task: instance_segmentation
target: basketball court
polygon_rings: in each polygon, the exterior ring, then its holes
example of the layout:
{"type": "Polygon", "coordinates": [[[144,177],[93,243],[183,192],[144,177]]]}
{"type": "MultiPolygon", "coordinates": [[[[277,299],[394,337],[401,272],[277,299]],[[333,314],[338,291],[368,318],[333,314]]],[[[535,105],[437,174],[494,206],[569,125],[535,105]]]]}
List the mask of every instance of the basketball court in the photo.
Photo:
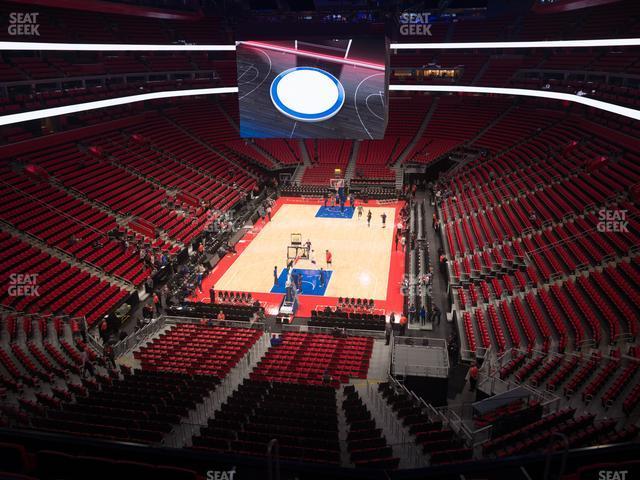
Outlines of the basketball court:
{"type": "Polygon", "coordinates": [[[321,200],[309,200],[297,198],[280,198],[274,207],[271,221],[257,223],[236,245],[237,255],[227,254],[203,282],[203,292],[197,295],[199,300],[207,299],[209,290],[251,292],[256,299],[266,302],[268,310],[277,309],[283,297],[287,263],[295,256],[293,272],[302,275],[302,292],[298,297],[300,306],[298,314],[305,317],[316,306],[335,305],[339,297],[374,299],[377,308],[398,311],[403,307],[400,291],[404,270],[404,252],[394,249],[395,228],[402,204],[398,202],[383,204],[373,201],[363,205],[363,215],[359,219],[356,210],[346,207],[344,212],[338,207],[324,207],[321,200]],[[300,255],[291,254],[292,233],[301,239],[300,255]],[[312,255],[304,255],[304,243],[311,241],[312,255]],[[325,253],[328,249],[332,255],[332,264],[327,266],[325,253]],[[371,227],[367,226],[367,214],[371,210],[371,227]],[[382,213],[386,214],[386,228],[382,228],[382,213]],[[277,267],[278,282],[274,282],[274,266],[277,267]]]}

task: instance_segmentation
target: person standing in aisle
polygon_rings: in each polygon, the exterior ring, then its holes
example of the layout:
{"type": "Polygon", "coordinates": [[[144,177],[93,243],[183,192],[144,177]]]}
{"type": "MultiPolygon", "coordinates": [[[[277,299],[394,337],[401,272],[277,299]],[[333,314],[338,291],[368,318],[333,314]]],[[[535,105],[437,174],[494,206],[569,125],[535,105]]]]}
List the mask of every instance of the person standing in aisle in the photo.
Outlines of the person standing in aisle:
{"type": "Polygon", "coordinates": [[[470,386],[470,391],[475,391],[477,383],[479,372],[479,370],[476,362],[469,369],[467,376],[470,386]]]}

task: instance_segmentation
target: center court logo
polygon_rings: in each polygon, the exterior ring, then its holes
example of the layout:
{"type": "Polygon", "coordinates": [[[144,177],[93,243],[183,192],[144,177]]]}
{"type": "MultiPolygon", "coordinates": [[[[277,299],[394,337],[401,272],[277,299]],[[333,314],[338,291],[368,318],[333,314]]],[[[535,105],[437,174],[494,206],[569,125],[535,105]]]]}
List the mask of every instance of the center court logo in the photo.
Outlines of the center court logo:
{"type": "Polygon", "coordinates": [[[14,297],[18,297],[39,296],[37,281],[38,274],[22,274],[12,273],[9,277],[8,295],[14,297]]]}
{"type": "Polygon", "coordinates": [[[40,12],[23,13],[25,12],[10,12],[9,17],[8,34],[12,36],[40,36],[38,18],[40,12]]]}
{"type": "Polygon", "coordinates": [[[399,17],[400,27],[400,34],[404,36],[416,36],[420,35],[427,36],[432,36],[431,30],[431,24],[429,24],[429,17],[430,13],[426,12],[420,13],[403,12],[399,17]]]}

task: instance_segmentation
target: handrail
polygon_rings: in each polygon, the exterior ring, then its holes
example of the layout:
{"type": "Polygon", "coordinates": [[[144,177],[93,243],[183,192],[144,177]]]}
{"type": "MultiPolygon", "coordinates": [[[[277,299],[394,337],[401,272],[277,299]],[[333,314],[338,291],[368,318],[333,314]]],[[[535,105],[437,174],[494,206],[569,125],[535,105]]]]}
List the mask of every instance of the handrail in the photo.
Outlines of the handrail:
{"type": "Polygon", "coordinates": [[[113,351],[116,358],[125,354],[141,345],[145,341],[156,333],[166,325],[166,317],[162,316],[156,320],[151,322],[117,343],[113,347],[113,351]]]}
{"type": "MultiPolygon", "coordinates": [[[[244,328],[264,330],[265,328],[265,323],[256,321],[252,322],[233,320],[224,320],[212,319],[215,326],[226,326],[238,328],[244,328]]],[[[200,323],[203,319],[192,317],[185,317],[170,315],[164,315],[160,317],[165,319],[166,323],[176,324],[181,323],[200,323]]]]}
{"type": "Polygon", "coordinates": [[[552,446],[554,437],[559,437],[563,444],[564,448],[561,459],[560,471],[559,472],[557,478],[560,479],[562,478],[565,468],[568,454],[570,448],[570,444],[568,438],[564,433],[560,432],[553,432],[548,446],[549,450],[547,453],[545,460],[545,465],[543,477],[543,480],[549,480],[550,471],[551,463],[551,458],[553,451],[552,446]]]}
{"type": "MultiPolygon", "coordinates": [[[[282,327],[282,332],[299,332],[310,333],[331,334],[335,329],[335,327],[326,327],[302,325],[283,324],[282,327]]],[[[357,329],[347,329],[347,335],[352,336],[366,336],[383,339],[385,335],[385,331],[357,329]]]]}
{"type": "Polygon", "coordinates": [[[279,444],[278,439],[274,438],[270,440],[267,446],[267,458],[268,480],[280,480],[280,465],[279,448],[279,444]],[[275,478],[274,476],[273,455],[272,453],[275,448],[275,478]]]}

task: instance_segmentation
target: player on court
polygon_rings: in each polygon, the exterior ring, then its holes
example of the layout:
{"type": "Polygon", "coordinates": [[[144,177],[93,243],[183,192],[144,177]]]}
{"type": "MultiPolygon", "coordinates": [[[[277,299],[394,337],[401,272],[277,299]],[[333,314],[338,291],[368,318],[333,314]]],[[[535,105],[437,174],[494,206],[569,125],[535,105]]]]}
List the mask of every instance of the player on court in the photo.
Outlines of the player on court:
{"type": "Polygon", "coordinates": [[[311,250],[309,256],[309,258],[312,264],[315,265],[316,263],[316,261],[315,250],[311,250]]]}
{"type": "Polygon", "coordinates": [[[327,267],[330,265],[332,265],[332,253],[328,250],[326,250],[326,261],[327,267]]]}
{"type": "Polygon", "coordinates": [[[358,220],[362,217],[363,212],[363,208],[362,205],[359,205],[357,208],[357,212],[358,220]]]}
{"type": "Polygon", "coordinates": [[[381,217],[382,221],[382,228],[386,228],[386,220],[387,216],[386,213],[382,213],[381,217]]]}
{"type": "Polygon", "coordinates": [[[369,210],[367,214],[367,222],[369,228],[370,226],[370,224],[372,216],[371,210],[369,210]]]}

